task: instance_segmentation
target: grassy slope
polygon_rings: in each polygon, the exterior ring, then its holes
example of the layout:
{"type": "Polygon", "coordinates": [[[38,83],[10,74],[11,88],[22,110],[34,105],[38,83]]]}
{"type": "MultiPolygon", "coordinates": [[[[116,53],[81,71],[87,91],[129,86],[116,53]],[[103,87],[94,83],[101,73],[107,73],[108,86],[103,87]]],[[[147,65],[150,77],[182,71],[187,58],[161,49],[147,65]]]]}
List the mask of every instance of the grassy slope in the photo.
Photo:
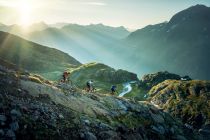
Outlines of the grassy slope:
{"type": "Polygon", "coordinates": [[[46,47],[32,42],[30,42],[21,38],[4,32],[0,32],[0,58],[1,58],[17,65],[17,67],[22,68],[23,68],[30,71],[30,72],[34,72],[42,74],[48,78],[53,79],[54,77],[54,73],[46,75],[44,73],[64,71],[67,67],[74,67],[80,65],[80,63],[72,57],[67,54],[55,49],[46,47]]]}
{"type": "Polygon", "coordinates": [[[95,77],[94,75],[96,71],[105,69],[108,70],[114,70],[111,68],[107,67],[104,65],[98,65],[96,68],[95,65],[97,63],[91,63],[89,64],[83,65],[80,67],[72,70],[71,72],[71,76],[70,78],[78,87],[83,88],[86,86],[86,82],[89,80],[93,80],[94,81],[94,85],[97,89],[97,90],[102,92],[105,93],[109,93],[109,90],[112,84],[104,81],[103,79],[99,77],[95,77]]]}
{"type": "Polygon", "coordinates": [[[170,112],[174,116],[182,118],[184,122],[188,122],[191,120],[193,123],[193,120],[201,111],[205,118],[206,121],[210,120],[210,114],[209,110],[210,106],[210,82],[208,81],[202,81],[196,80],[188,81],[168,80],[166,80],[151,89],[149,95],[150,93],[151,100],[157,104],[164,109],[170,112]]]}
{"type": "Polygon", "coordinates": [[[164,71],[162,72],[158,72],[150,74],[148,74],[144,75],[140,81],[136,84],[132,86],[133,88],[132,92],[126,95],[125,96],[125,97],[137,99],[135,100],[146,100],[148,96],[148,94],[147,94],[153,86],[155,86],[162,82],[166,80],[172,79],[177,80],[181,79],[182,78],[178,75],[172,73],[166,72],[168,71],[164,71]]]}
{"type": "Polygon", "coordinates": [[[69,70],[71,73],[70,78],[78,87],[83,88],[86,86],[86,82],[89,80],[93,80],[94,82],[94,84],[97,89],[98,90],[103,93],[110,93],[110,89],[112,85],[117,85],[118,89],[117,88],[118,92],[122,91],[122,83],[127,82],[132,80],[132,78],[136,79],[138,78],[136,77],[132,77],[133,75],[134,74],[125,71],[119,70],[116,71],[116,70],[103,64],[95,63],[90,63],[81,66],[75,69],[69,69],[69,70]],[[121,77],[125,76],[124,77],[124,78],[121,77]]]}

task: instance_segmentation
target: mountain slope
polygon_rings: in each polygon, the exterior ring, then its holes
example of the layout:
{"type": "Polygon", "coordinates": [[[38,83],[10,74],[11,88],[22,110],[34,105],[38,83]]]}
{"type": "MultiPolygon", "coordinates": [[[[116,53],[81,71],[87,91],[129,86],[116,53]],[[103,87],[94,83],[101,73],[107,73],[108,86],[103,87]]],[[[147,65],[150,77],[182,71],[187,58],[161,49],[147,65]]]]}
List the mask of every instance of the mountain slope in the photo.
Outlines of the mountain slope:
{"type": "Polygon", "coordinates": [[[124,38],[128,36],[130,32],[124,27],[122,26],[118,27],[114,27],[106,26],[102,24],[90,24],[92,25],[88,25],[85,27],[91,30],[97,31],[105,35],[109,36],[113,38],[120,39],[124,38]]]}
{"type": "Polygon", "coordinates": [[[70,69],[70,79],[77,85],[81,88],[87,87],[86,86],[86,82],[90,80],[92,80],[94,81],[94,85],[97,91],[103,92],[105,93],[109,93],[112,85],[117,85],[118,87],[118,91],[122,90],[121,88],[123,83],[129,82],[132,81],[138,81],[137,75],[133,73],[124,70],[118,69],[120,70],[116,70],[106,65],[99,63],[89,63],[79,66],[81,67],[70,69]]]}
{"type": "Polygon", "coordinates": [[[139,81],[138,80],[135,87],[134,85],[133,91],[130,93],[125,95],[124,97],[129,98],[130,98],[141,101],[147,100],[148,96],[148,92],[152,89],[151,88],[166,80],[191,80],[188,76],[182,77],[176,74],[170,73],[166,71],[162,72],[160,72],[149,74],[144,75],[139,81]]]}
{"type": "Polygon", "coordinates": [[[46,83],[43,79],[37,78],[39,82],[31,80],[31,74],[18,74],[18,71],[11,71],[6,68],[2,70],[0,66],[0,98],[1,104],[0,109],[1,113],[0,118],[1,125],[3,125],[0,130],[0,139],[23,139],[27,140],[32,138],[41,140],[48,139],[89,139],[93,140],[100,139],[104,140],[109,139],[136,139],[141,140],[146,139],[150,140],[159,139],[167,140],[168,139],[190,139],[194,140],[200,138],[194,133],[190,132],[177,120],[173,118],[168,114],[158,109],[146,102],[131,102],[131,101],[116,97],[90,93],[86,94],[79,89],[75,88],[63,89],[52,84],[46,83]]]}
{"type": "Polygon", "coordinates": [[[78,66],[81,64],[79,62],[72,57],[67,54],[55,49],[50,48],[31,42],[28,41],[21,38],[4,32],[0,32],[0,58],[8,61],[15,64],[20,68],[23,68],[32,72],[36,72],[40,73],[45,72],[62,71],[66,69],[68,67],[73,67],[78,66]]]}
{"type": "Polygon", "coordinates": [[[182,75],[187,74],[193,78],[204,79],[210,79],[210,75],[208,71],[210,70],[210,64],[208,60],[210,52],[210,46],[209,42],[210,34],[210,27],[209,29],[210,21],[210,8],[202,5],[196,5],[178,13],[172,17],[168,23],[163,23],[154,25],[150,25],[142,29],[140,29],[130,34],[127,39],[127,43],[133,44],[132,48],[135,55],[135,59],[139,60],[141,65],[136,64],[139,65],[135,68],[138,69],[141,67],[146,67],[152,71],[161,70],[165,70],[178,73],[182,75]],[[143,61],[147,61],[147,63],[141,62],[143,61]]]}
{"type": "Polygon", "coordinates": [[[1,24],[0,22],[0,31],[8,32],[9,33],[23,37],[26,36],[27,33],[30,32],[40,31],[45,29],[49,27],[46,23],[42,22],[38,22],[40,23],[36,23],[32,24],[26,28],[22,26],[14,24],[15,25],[9,25],[1,24]]]}
{"type": "Polygon", "coordinates": [[[195,80],[189,81],[167,80],[155,86],[149,91],[151,103],[152,102],[171,114],[176,117],[179,117],[185,123],[192,126],[195,129],[200,129],[204,124],[208,124],[210,119],[210,115],[209,111],[210,105],[210,82],[208,81],[203,81],[195,80]]]}
{"type": "Polygon", "coordinates": [[[74,57],[78,59],[82,62],[85,63],[95,61],[101,62],[106,63],[104,62],[109,62],[108,57],[112,57],[114,61],[116,59],[114,53],[120,49],[116,50],[116,46],[119,46],[119,38],[123,38],[127,36],[129,33],[125,28],[121,27],[113,27],[105,26],[101,24],[84,26],[75,24],[68,24],[60,29],[56,28],[48,28],[42,31],[33,32],[29,34],[26,38],[32,41],[59,49],[66,52],[71,54],[74,57]]]}

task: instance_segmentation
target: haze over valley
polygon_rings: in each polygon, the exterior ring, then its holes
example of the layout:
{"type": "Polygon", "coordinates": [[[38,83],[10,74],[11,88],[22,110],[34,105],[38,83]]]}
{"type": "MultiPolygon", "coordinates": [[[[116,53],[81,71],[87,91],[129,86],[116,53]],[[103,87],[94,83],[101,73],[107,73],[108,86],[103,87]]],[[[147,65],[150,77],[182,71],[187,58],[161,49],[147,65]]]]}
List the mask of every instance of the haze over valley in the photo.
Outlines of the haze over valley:
{"type": "Polygon", "coordinates": [[[210,134],[210,53],[210,0],[197,1],[193,0],[171,1],[167,0],[95,0],[91,1],[87,0],[0,0],[0,140],[49,140],[154,140],[210,140],[210,134]]]}
{"type": "Polygon", "coordinates": [[[16,25],[9,26],[1,24],[0,30],[20,36],[26,39],[37,43],[43,45],[58,49],[67,53],[75,58],[82,63],[95,62],[99,62],[104,63],[115,68],[122,68],[136,73],[141,77],[145,74],[160,71],[168,71],[177,73],[181,75],[188,75],[196,79],[210,79],[210,76],[208,72],[210,68],[208,60],[210,50],[208,41],[209,39],[210,8],[203,5],[195,5],[176,14],[167,22],[159,23],[153,25],[149,25],[141,29],[131,32],[124,27],[112,27],[101,24],[81,25],[64,23],[63,26],[49,25],[43,22],[37,23],[28,27],[32,29],[32,31],[26,33],[20,26],[16,25]],[[175,52],[172,55],[171,52],[175,52]]]}

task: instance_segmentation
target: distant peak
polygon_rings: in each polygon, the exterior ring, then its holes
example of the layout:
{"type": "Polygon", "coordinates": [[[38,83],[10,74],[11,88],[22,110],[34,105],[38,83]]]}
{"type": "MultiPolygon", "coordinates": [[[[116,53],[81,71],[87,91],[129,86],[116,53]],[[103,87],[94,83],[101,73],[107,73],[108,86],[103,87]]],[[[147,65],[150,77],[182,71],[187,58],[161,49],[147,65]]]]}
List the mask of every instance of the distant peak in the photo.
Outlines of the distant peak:
{"type": "Polygon", "coordinates": [[[106,25],[102,23],[97,23],[99,24],[91,24],[86,26],[90,26],[101,27],[106,27],[110,28],[108,27],[112,28],[125,29],[125,30],[127,29],[123,26],[119,26],[117,27],[110,25],[106,25]]]}
{"type": "Polygon", "coordinates": [[[78,29],[76,28],[83,28],[84,26],[77,24],[70,23],[68,24],[63,26],[62,29],[74,28],[78,29]]]}
{"type": "Polygon", "coordinates": [[[201,4],[196,4],[198,5],[191,6],[191,8],[210,8],[206,6],[201,4]]]}
{"type": "Polygon", "coordinates": [[[192,6],[190,7],[182,11],[181,11],[173,16],[170,21],[169,24],[177,24],[181,22],[185,22],[190,20],[191,22],[196,21],[201,21],[205,19],[210,19],[210,7],[208,7],[204,5],[196,4],[198,5],[192,6]]]}
{"type": "MultiPolygon", "coordinates": [[[[204,6],[206,5],[198,4],[193,6],[192,6],[186,9],[186,11],[193,11],[202,12],[206,10],[209,10],[210,8],[210,7],[204,6]]],[[[184,11],[185,11],[185,10],[184,9],[184,11]]]]}
{"type": "Polygon", "coordinates": [[[100,23],[96,24],[91,24],[93,25],[102,26],[106,26],[104,24],[100,23]]]}

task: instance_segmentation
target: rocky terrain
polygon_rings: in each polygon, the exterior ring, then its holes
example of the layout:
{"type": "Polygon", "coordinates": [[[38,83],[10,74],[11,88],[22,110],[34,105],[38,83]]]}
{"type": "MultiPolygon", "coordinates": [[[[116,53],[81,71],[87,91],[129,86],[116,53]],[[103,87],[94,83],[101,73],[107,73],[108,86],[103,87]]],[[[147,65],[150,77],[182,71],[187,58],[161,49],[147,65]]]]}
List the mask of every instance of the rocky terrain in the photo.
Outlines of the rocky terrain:
{"type": "Polygon", "coordinates": [[[133,91],[124,97],[130,98],[134,98],[136,100],[146,100],[148,96],[148,92],[149,92],[151,88],[164,81],[167,80],[171,79],[172,80],[190,80],[192,79],[188,76],[186,76],[182,77],[176,74],[170,73],[166,71],[162,71],[164,72],[160,72],[149,74],[144,75],[141,79],[136,82],[137,83],[132,85],[133,89],[133,91]]]}
{"type": "Polygon", "coordinates": [[[1,63],[0,72],[0,138],[4,140],[9,139],[84,139],[88,140],[105,139],[175,139],[183,140],[186,139],[197,139],[201,137],[193,133],[178,120],[172,117],[167,113],[160,110],[148,102],[143,102],[131,101],[124,98],[119,98],[112,96],[95,93],[87,93],[73,85],[53,83],[36,75],[6,67],[5,63],[1,63]]]}
{"type": "Polygon", "coordinates": [[[152,87],[166,80],[170,80],[168,79],[175,80],[190,80],[192,79],[188,76],[186,76],[182,77],[176,74],[170,73],[166,71],[162,72],[159,72],[151,74],[148,74],[144,75],[138,84],[140,88],[144,88],[144,89],[149,91],[152,87]]]}
{"type": "Polygon", "coordinates": [[[209,129],[210,123],[210,83],[209,81],[189,80],[191,81],[171,80],[167,80],[155,86],[150,90],[149,94],[150,102],[169,113],[173,116],[177,118],[180,118],[184,124],[193,130],[193,129],[197,129],[198,130],[202,133],[204,133],[208,134],[208,138],[210,138],[210,133],[209,129]]]}
{"type": "Polygon", "coordinates": [[[144,100],[148,101],[157,107],[157,108],[162,109],[170,114],[175,118],[179,118],[183,123],[187,127],[193,131],[198,131],[205,135],[206,139],[210,139],[210,123],[209,119],[210,115],[209,116],[210,110],[209,112],[210,107],[209,102],[210,96],[209,92],[210,88],[210,81],[193,80],[188,76],[181,77],[181,76],[167,72],[156,72],[158,73],[144,75],[138,84],[138,88],[124,97],[137,100],[144,100]]]}

